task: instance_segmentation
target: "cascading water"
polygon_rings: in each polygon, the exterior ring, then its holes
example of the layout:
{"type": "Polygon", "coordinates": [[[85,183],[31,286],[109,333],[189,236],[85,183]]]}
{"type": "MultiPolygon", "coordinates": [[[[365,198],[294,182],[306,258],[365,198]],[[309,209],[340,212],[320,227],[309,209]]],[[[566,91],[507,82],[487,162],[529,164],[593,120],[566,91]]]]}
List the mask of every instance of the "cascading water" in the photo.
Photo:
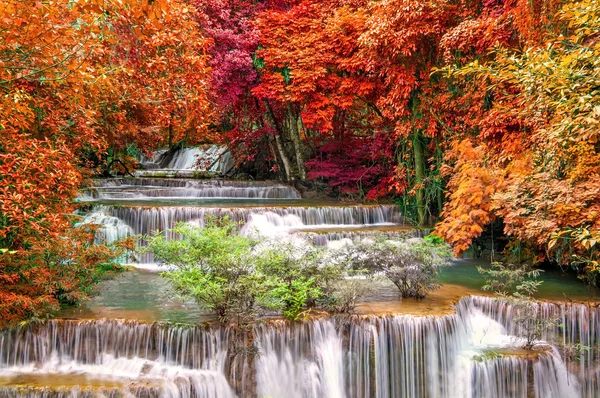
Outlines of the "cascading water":
{"type": "MultiPolygon", "coordinates": [[[[288,398],[303,397],[359,398],[418,397],[428,398],[523,397],[600,397],[600,315],[594,306],[542,303],[536,305],[536,314],[546,327],[535,351],[523,351],[522,326],[517,321],[520,309],[508,302],[482,297],[465,297],[456,304],[456,313],[439,316],[358,316],[348,319],[319,318],[297,323],[266,321],[257,325],[242,346],[253,345],[256,354],[241,357],[230,330],[213,327],[185,327],[112,320],[96,321],[52,321],[0,332],[0,397],[134,396],[139,397],[233,397],[288,398]]],[[[99,180],[79,198],[94,205],[83,222],[98,224],[97,242],[111,242],[124,237],[168,229],[179,221],[203,224],[206,215],[225,216],[242,223],[242,233],[278,239],[284,234],[305,244],[329,245],[357,239],[416,234],[405,226],[396,205],[314,205],[301,199],[297,189],[279,183],[155,178],[120,178],[99,180]],[[218,198],[220,202],[210,205],[209,198],[218,198]]],[[[194,151],[183,151],[170,160],[159,154],[151,161],[159,168],[187,166],[194,151]]],[[[147,254],[143,262],[153,260],[147,254]]]]}
{"type": "Polygon", "coordinates": [[[272,182],[251,183],[243,181],[196,180],[190,179],[152,179],[142,178],[138,179],[126,178],[120,179],[101,180],[95,183],[93,187],[86,190],[78,197],[78,201],[109,200],[119,200],[153,198],[210,198],[267,199],[301,199],[298,191],[290,186],[272,182]]]}
{"type": "MultiPolygon", "coordinates": [[[[101,205],[95,207],[93,213],[89,217],[101,225],[100,234],[120,238],[129,236],[130,232],[143,235],[150,234],[156,231],[165,231],[171,228],[178,222],[191,222],[202,226],[207,215],[218,217],[227,216],[233,221],[244,224],[250,222],[243,230],[246,234],[258,231],[261,235],[269,235],[292,232],[294,224],[298,231],[302,232],[302,227],[307,225],[325,227],[336,225],[358,226],[366,224],[373,225],[388,225],[395,221],[400,220],[400,214],[395,206],[359,206],[337,207],[332,206],[316,207],[293,206],[287,207],[232,207],[228,208],[206,207],[176,206],[146,207],[125,207],[101,205]],[[130,226],[131,230],[117,229],[113,225],[115,220],[119,220],[124,225],[130,226]],[[115,230],[124,232],[120,235],[114,234],[115,230]],[[105,230],[103,225],[108,225],[109,229],[105,230]]],[[[141,261],[147,263],[154,261],[150,252],[143,255],[141,261]]],[[[169,239],[177,238],[172,234],[166,233],[169,239]]]]}
{"type": "Polygon", "coordinates": [[[195,221],[201,223],[206,215],[221,216],[228,216],[232,220],[238,222],[247,222],[253,214],[261,214],[270,213],[281,217],[294,216],[298,217],[304,225],[322,225],[326,224],[339,225],[380,224],[400,222],[400,214],[396,206],[381,205],[377,206],[351,206],[343,207],[333,206],[311,207],[307,206],[273,207],[202,207],[180,206],[142,207],[97,206],[95,210],[109,216],[116,217],[132,227],[134,233],[146,234],[158,230],[164,230],[172,227],[176,222],[185,221],[195,221]]]}
{"type": "MultiPolygon", "coordinates": [[[[4,390],[2,380],[29,378],[53,378],[60,385],[61,381],[76,378],[80,381],[95,380],[95,384],[114,386],[108,390],[111,396],[142,396],[226,398],[235,396],[228,383],[224,373],[227,356],[228,331],[219,329],[206,329],[194,327],[172,327],[155,324],[140,324],[136,322],[112,321],[50,321],[43,325],[34,325],[0,333],[0,396],[15,396],[20,392],[12,387],[4,390]]],[[[40,390],[32,389],[23,396],[35,396],[40,390]]],[[[68,392],[76,394],[80,386],[75,386],[68,392]]]]}
{"type": "Polygon", "coordinates": [[[122,220],[116,217],[108,216],[102,212],[95,211],[84,217],[83,222],[85,224],[91,224],[99,226],[95,234],[95,239],[96,243],[111,243],[123,238],[133,235],[133,229],[122,220]]]}
{"type": "Polygon", "coordinates": [[[257,374],[257,392],[259,397],[288,397],[292,398],[313,397],[322,397],[341,398],[346,396],[344,378],[344,353],[342,347],[342,340],[335,328],[334,323],[328,320],[316,320],[316,321],[290,327],[284,323],[280,324],[262,325],[255,329],[256,346],[260,354],[256,360],[257,374]]]}
{"type": "MultiPolygon", "coordinates": [[[[233,221],[243,224],[242,233],[250,235],[258,234],[271,237],[275,235],[304,235],[300,239],[306,242],[310,241],[323,246],[332,241],[347,240],[376,232],[381,228],[405,228],[399,223],[403,220],[396,205],[354,205],[342,206],[314,205],[302,200],[298,191],[293,187],[279,183],[266,181],[260,182],[192,179],[186,178],[113,178],[94,181],[93,187],[84,191],[77,200],[94,204],[91,212],[85,217],[84,222],[98,224],[97,241],[110,243],[128,236],[169,230],[178,222],[190,222],[202,226],[206,216],[227,216],[233,221]]],[[[140,255],[138,261],[144,264],[153,263],[152,253],[140,255]]],[[[397,230],[386,232],[392,234],[405,232],[397,230]]],[[[166,233],[169,239],[176,238],[173,234],[166,233]]]]}
{"type": "Polygon", "coordinates": [[[150,159],[143,157],[139,160],[141,164],[146,170],[140,170],[135,173],[139,176],[150,176],[179,175],[194,174],[194,172],[207,172],[216,175],[226,175],[234,169],[235,165],[235,161],[226,146],[212,145],[206,145],[204,146],[183,148],[171,153],[165,150],[157,151],[150,159]]]}
{"type": "MultiPolygon", "coordinates": [[[[600,370],[597,366],[600,362],[600,348],[598,344],[600,337],[600,313],[597,308],[590,305],[540,302],[534,306],[537,325],[541,330],[541,340],[550,342],[555,346],[544,359],[536,364],[534,371],[537,386],[553,392],[555,396],[572,396],[595,397],[600,396],[600,370]],[[566,369],[559,359],[561,356],[566,359],[566,369]]],[[[525,325],[516,321],[521,318],[522,307],[502,300],[485,297],[473,297],[469,299],[471,305],[479,309],[488,316],[503,325],[511,335],[523,335],[525,325]]]]}
{"type": "MultiPolygon", "coordinates": [[[[539,344],[535,351],[524,351],[519,348],[522,342],[503,323],[506,312],[513,310],[502,301],[478,297],[464,297],[457,305],[455,314],[422,317],[406,315],[356,317],[344,320],[321,318],[293,324],[282,321],[266,321],[255,326],[252,339],[256,352],[254,363],[255,372],[234,370],[235,345],[228,330],[219,328],[183,327],[120,321],[50,321],[41,325],[31,325],[0,333],[0,396],[18,396],[14,386],[1,387],[6,380],[51,377],[57,381],[72,379],[105,382],[108,396],[130,395],[135,396],[233,397],[240,378],[253,382],[257,397],[329,397],[333,398],[436,397],[494,398],[515,397],[597,397],[599,393],[596,370],[598,347],[590,346],[589,357],[594,361],[567,356],[563,347],[552,340],[539,344]]],[[[591,343],[591,333],[584,333],[585,326],[598,319],[598,309],[580,304],[557,305],[542,303],[540,314],[562,315],[566,328],[556,327],[568,344],[591,343]]],[[[253,391],[238,392],[238,396],[253,396],[253,391]]],[[[35,396],[37,389],[20,396],[35,396]]]]}

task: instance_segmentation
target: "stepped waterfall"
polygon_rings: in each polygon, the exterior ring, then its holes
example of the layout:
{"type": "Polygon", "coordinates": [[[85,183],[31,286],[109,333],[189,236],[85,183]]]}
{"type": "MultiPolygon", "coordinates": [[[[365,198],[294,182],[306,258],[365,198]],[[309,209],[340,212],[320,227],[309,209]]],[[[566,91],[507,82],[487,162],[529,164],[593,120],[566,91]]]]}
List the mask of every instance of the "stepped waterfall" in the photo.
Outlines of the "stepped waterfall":
{"type": "Polygon", "coordinates": [[[442,316],[356,316],[350,319],[319,318],[296,324],[279,321],[267,321],[255,326],[251,333],[256,353],[253,358],[237,358],[231,331],[208,326],[177,326],[157,323],[146,324],[133,321],[105,320],[92,321],[56,320],[5,331],[0,334],[0,396],[67,396],[87,393],[77,385],[55,391],[37,387],[4,387],[2,382],[11,378],[50,377],[55,380],[107,380],[111,383],[101,393],[107,396],[222,397],[244,396],[279,397],[597,397],[600,392],[597,363],[600,352],[596,341],[600,336],[599,309],[588,305],[539,303],[540,316],[562,321],[546,331],[545,341],[536,352],[526,354],[515,351],[519,339],[509,333],[516,327],[507,315],[514,308],[500,300],[481,297],[465,297],[457,303],[455,313],[442,316]],[[568,347],[578,344],[591,348],[578,358],[567,355],[568,347]],[[254,374],[255,383],[241,390],[234,389],[244,374],[254,374]]]}
{"type": "MultiPolygon", "coordinates": [[[[296,323],[266,318],[244,333],[210,324],[181,324],[117,318],[89,319],[63,318],[26,324],[0,332],[0,397],[185,397],[208,398],[250,397],[271,398],[409,398],[600,397],[600,310],[592,304],[539,302],[535,306],[536,318],[544,323],[542,338],[533,351],[522,350],[518,307],[503,299],[471,295],[457,299],[450,312],[425,315],[371,313],[339,318],[320,314],[296,323]],[[239,350],[240,340],[247,349],[239,350]]],[[[225,176],[234,165],[229,153],[216,146],[183,150],[168,159],[164,150],[143,161],[146,168],[137,178],[115,178],[99,180],[81,192],[78,201],[85,205],[82,222],[97,225],[96,241],[109,243],[128,236],[165,231],[181,221],[202,226],[206,216],[227,216],[240,223],[241,234],[264,236],[286,236],[309,245],[332,246],[380,236],[417,236],[421,233],[407,225],[396,205],[367,205],[302,199],[299,190],[279,182],[255,182],[218,179],[201,180],[189,178],[197,167],[225,176]]],[[[151,254],[138,257],[132,266],[154,262],[151,254]]],[[[160,297],[155,306],[166,305],[160,297]]],[[[178,238],[165,232],[170,239],[178,238]]]]}

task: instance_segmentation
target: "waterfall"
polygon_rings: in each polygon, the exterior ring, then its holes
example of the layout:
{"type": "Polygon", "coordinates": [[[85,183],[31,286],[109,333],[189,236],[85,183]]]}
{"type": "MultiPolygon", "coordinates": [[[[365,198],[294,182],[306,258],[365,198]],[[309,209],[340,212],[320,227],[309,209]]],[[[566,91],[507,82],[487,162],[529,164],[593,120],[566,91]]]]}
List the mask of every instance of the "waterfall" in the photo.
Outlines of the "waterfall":
{"type": "Polygon", "coordinates": [[[209,214],[215,216],[227,216],[235,222],[247,222],[252,214],[263,214],[268,212],[281,217],[295,216],[299,218],[304,225],[319,225],[330,224],[341,225],[380,224],[400,222],[400,214],[396,206],[390,205],[358,206],[332,206],[314,207],[302,206],[284,207],[224,207],[202,207],[180,206],[148,207],[97,206],[95,210],[108,216],[117,217],[131,227],[135,233],[147,234],[153,231],[171,229],[177,221],[195,221],[202,224],[205,215],[209,214]]]}
{"type": "MultiPolygon", "coordinates": [[[[118,386],[108,391],[110,396],[121,396],[126,393],[135,396],[148,396],[217,398],[235,396],[225,376],[225,363],[227,358],[228,330],[193,327],[179,327],[120,321],[49,321],[42,325],[32,325],[6,331],[0,333],[0,380],[13,377],[29,377],[33,380],[42,377],[50,377],[59,381],[84,376],[82,380],[91,379],[118,386]]],[[[3,389],[0,382],[0,396],[35,396],[40,392],[35,389],[24,393],[11,388],[3,389]]],[[[70,393],[79,388],[74,386],[70,393]]]]}
{"type": "Polygon", "coordinates": [[[324,232],[319,232],[296,230],[297,234],[305,237],[310,242],[317,246],[331,246],[331,242],[346,241],[359,241],[367,239],[373,240],[378,237],[385,237],[391,239],[423,237],[423,233],[421,230],[411,229],[400,229],[396,231],[376,231],[360,230],[350,231],[345,231],[333,232],[325,230],[324,232]]]}
{"type": "MultiPolygon", "coordinates": [[[[305,230],[312,231],[321,229],[338,228],[391,227],[402,218],[396,206],[391,205],[338,207],[334,206],[315,207],[301,206],[279,207],[235,207],[227,208],[180,206],[146,207],[129,207],[98,205],[84,218],[84,222],[98,224],[99,228],[96,234],[96,241],[111,243],[119,239],[138,234],[148,235],[156,231],[165,231],[171,228],[178,222],[191,222],[203,226],[206,214],[217,217],[228,216],[232,221],[244,224],[240,231],[245,234],[272,237],[293,234],[305,235],[308,240],[300,237],[305,242],[311,240],[319,245],[327,245],[338,237],[343,238],[342,242],[350,237],[357,238],[365,235],[359,231],[355,232],[350,231],[333,233],[329,236],[302,232],[305,230]]],[[[153,257],[150,252],[141,256],[141,263],[153,263],[153,257]]],[[[174,234],[166,231],[166,236],[170,239],[177,238],[174,234]]]]}
{"type": "Polygon", "coordinates": [[[103,212],[99,211],[95,211],[85,216],[83,220],[83,224],[93,224],[98,226],[95,235],[95,243],[101,244],[102,243],[112,243],[120,239],[125,238],[134,234],[132,228],[122,220],[116,217],[108,216],[103,212]]]}
{"type": "Polygon", "coordinates": [[[151,198],[226,198],[263,199],[301,199],[300,194],[296,189],[288,185],[272,182],[251,183],[243,181],[196,180],[190,179],[154,179],[142,178],[138,179],[128,178],[119,179],[101,180],[95,183],[94,186],[83,191],[78,198],[79,201],[140,199],[151,198]]]}
{"type": "Polygon", "coordinates": [[[167,151],[163,149],[156,152],[149,158],[141,157],[139,162],[147,170],[139,170],[135,173],[140,176],[151,175],[160,175],[165,172],[171,171],[210,172],[216,174],[225,175],[233,169],[235,165],[235,161],[230,152],[226,146],[212,145],[204,145],[202,146],[182,148],[177,150],[169,157],[167,151]]]}
{"type": "Polygon", "coordinates": [[[334,324],[329,320],[317,320],[310,323],[290,326],[282,324],[261,325],[255,329],[256,346],[260,353],[256,361],[257,373],[257,392],[259,397],[288,397],[292,398],[315,397],[322,397],[341,398],[345,396],[342,341],[335,328],[334,324]]]}
{"type": "MultiPolygon", "coordinates": [[[[486,397],[493,398],[516,397],[561,397],[598,396],[598,388],[587,391],[568,369],[569,363],[554,346],[544,345],[534,352],[527,352],[520,349],[522,341],[496,320],[493,312],[484,312],[476,302],[487,298],[463,298],[457,306],[456,314],[437,317],[433,316],[419,317],[406,315],[356,318],[348,324],[338,324],[333,320],[317,320],[299,325],[278,324],[258,327],[255,333],[260,354],[257,360],[257,391],[259,397],[279,396],[288,397],[317,397],[336,396],[340,390],[345,397],[466,397],[486,397]],[[319,360],[324,357],[335,359],[335,365],[325,364],[319,360]]],[[[590,382],[595,382],[596,377],[591,375],[590,382]]]]}
{"type": "Polygon", "coordinates": [[[145,324],[132,321],[49,321],[0,332],[0,396],[66,396],[77,391],[86,396],[79,386],[62,386],[61,382],[89,386],[93,380],[106,384],[105,396],[235,397],[234,387],[243,379],[253,383],[258,397],[306,398],[310,397],[355,398],[422,397],[426,398],[527,397],[552,398],[600,396],[597,371],[599,347],[594,344],[598,330],[598,309],[582,304],[539,303],[541,317],[560,316],[560,323],[550,329],[535,351],[523,351],[508,314],[516,309],[504,301],[481,297],[464,297],[456,306],[456,313],[442,316],[367,316],[339,319],[326,317],[295,323],[280,321],[264,321],[254,326],[252,343],[256,350],[253,373],[246,365],[237,363],[236,350],[229,330],[216,327],[172,326],[163,324],[145,324]],[[24,389],[11,386],[11,380],[45,380],[54,378],[61,391],[46,390],[44,395],[34,386],[24,389]],[[579,355],[569,355],[566,346],[573,344],[593,344],[579,355]]]}
{"type": "Polygon", "coordinates": [[[512,357],[500,357],[477,361],[473,361],[471,365],[471,396],[476,397],[499,398],[514,398],[527,397],[528,385],[528,378],[530,367],[530,361],[518,356],[512,357]]]}
{"type": "MultiPolygon", "coordinates": [[[[535,306],[537,319],[541,322],[541,340],[546,341],[554,345],[550,356],[546,356],[536,364],[535,371],[537,375],[537,386],[544,389],[544,393],[538,396],[572,396],[595,397],[600,396],[600,370],[597,365],[600,361],[600,313],[598,309],[589,305],[574,303],[560,303],[538,302],[535,306]]],[[[477,308],[491,318],[504,325],[511,335],[518,335],[523,333],[523,326],[514,320],[519,318],[520,308],[503,300],[486,297],[471,297],[462,299],[459,304],[477,308]]]]}

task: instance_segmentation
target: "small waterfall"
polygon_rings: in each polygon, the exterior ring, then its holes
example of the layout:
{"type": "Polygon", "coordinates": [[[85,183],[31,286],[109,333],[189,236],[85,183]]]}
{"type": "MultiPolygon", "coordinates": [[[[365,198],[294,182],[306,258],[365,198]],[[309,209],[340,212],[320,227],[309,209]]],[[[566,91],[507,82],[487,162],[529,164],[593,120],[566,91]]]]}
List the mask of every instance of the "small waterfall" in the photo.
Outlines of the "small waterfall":
{"type": "Polygon", "coordinates": [[[465,396],[461,392],[465,389],[463,377],[464,371],[461,367],[458,354],[466,343],[466,333],[456,315],[439,317],[415,317],[411,316],[371,317],[364,322],[352,327],[350,333],[350,350],[363,360],[373,357],[375,363],[373,368],[365,375],[360,371],[367,365],[359,361],[351,363],[350,372],[357,380],[352,385],[359,387],[349,396],[356,397],[374,396],[378,398],[389,397],[454,397],[465,396]]]}
{"type": "MultiPolygon", "coordinates": [[[[228,330],[192,327],[178,327],[120,321],[50,321],[44,324],[28,326],[0,333],[0,378],[29,377],[33,380],[37,377],[51,377],[59,381],[75,377],[85,377],[120,387],[107,391],[109,396],[140,396],[226,398],[235,396],[225,377],[225,363],[227,359],[228,330]]],[[[0,386],[0,396],[44,396],[58,396],[62,393],[77,393],[79,387],[75,386],[70,390],[53,394],[35,389],[25,393],[10,386],[7,390],[0,386]]]]}
{"type": "MultiPolygon", "coordinates": [[[[544,388],[546,396],[570,396],[595,397],[600,396],[600,370],[597,365],[600,361],[600,312],[598,308],[587,305],[575,303],[560,303],[538,302],[535,307],[536,318],[541,322],[541,339],[555,346],[551,356],[542,359],[535,367],[539,380],[546,380],[537,384],[538,388],[544,388]]],[[[480,309],[485,314],[503,325],[511,335],[519,335],[523,333],[523,326],[514,320],[519,318],[521,309],[503,300],[486,297],[471,297],[462,299],[460,304],[480,309]]]]}
{"type": "Polygon", "coordinates": [[[527,397],[528,385],[530,366],[530,361],[519,356],[502,356],[500,357],[473,361],[471,368],[471,392],[470,396],[475,397],[500,398],[516,398],[527,397]]]}
{"type": "Polygon", "coordinates": [[[85,189],[78,198],[79,201],[139,199],[152,198],[235,198],[260,199],[301,199],[300,193],[294,188],[288,185],[271,182],[254,183],[242,181],[197,180],[189,179],[152,179],[144,178],[136,179],[130,178],[128,179],[114,179],[97,181],[92,188],[85,189]]]}
{"type": "Polygon", "coordinates": [[[260,353],[256,359],[257,383],[257,393],[259,397],[284,397],[297,398],[312,397],[316,398],[320,397],[341,398],[346,396],[344,377],[344,353],[342,347],[342,340],[335,328],[334,322],[322,319],[313,322],[289,326],[285,323],[279,324],[261,325],[255,329],[256,346],[260,353]]]}
{"type": "Polygon", "coordinates": [[[195,221],[202,225],[205,215],[209,214],[215,216],[229,216],[232,221],[246,223],[253,214],[271,213],[281,217],[297,216],[304,225],[316,225],[333,224],[340,225],[381,224],[399,222],[401,217],[397,207],[392,205],[380,205],[378,206],[357,206],[337,207],[333,206],[313,207],[296,206],[292,207],[263,207],[231,208],[171,206],[159,207],[133,207],[97,206],[94,210],[109,216],[116,217],[123,221],[132,228],[135,234],[148,234],[153,231],[171,229],[177,221],[195,221]]]}
{"type": "Polygon", "coordinates": [[[133,235],[133,229],[122,220],[116,217],[108,216],[103,211],[95,211],[85,216],[82,223],[98,225],[95,235],[95,243],[99,244],[106,243],[112,243],[120,239],[133,235]]]}
{"type": "MultiPolygon", "coordinates": [[[[190,148],[184,148],[176,152],[173,158],[165,168],[168,169],[184,170],[188,170],[195,169],[196,164],[201,160],[200,155],[205,153],[202,149],[195,147],[190,148]]],[[[206,154],[213,153],[207,151],[206,154]]]]}
{"type": "Polygon", "coordinates": [[[117,358],[142,358],[194,369],[206,369],[223,370],[228,342],[228,330],[193,327],[177,327],[158,324],[145,324],[132,321],[108,320],[86,321],[58,321],[58,320],[0,332],[0,367],[22,366],[33,363],[44,363],[53,359],[72,361],[83,364],[100,364],[107,354],[117,358]]]}
{"type": "Polygon", "coordinates": [[[157,151],[150,159],[143,157],[140,159],[141,165],[147,170],[140,170],[135,173],[140,176],[149,175],[157,176],[169,171],[209,172],[222,175],[225,175],[232,171],[235,165],[235,161],[227,147],[218,145],[205,145],[203,146],[182,148],[174,152],[170,158],[166,150],[157,151]]]}
{"type": "Polygon", "coordinates": [[[563,397],[598,396],[585,394],[567,370],[567,365],[557,350],[549,346],[535,352],[518,352],[521,341],[508,333],[506,328],[477,308],[468,297],[458,304],[456,314],[437,317],[394,316],[357,318],[348,324],[338,324],[332,320],[318,320],[299,325],[278,324],[258,327],[255,333],[260,354],[257,360],[257,385],[259,397],[279,396],[304,397],[339,396],[337,392],[342,391],[342,396],[355,398],[374,397],[380,398],[397,397],[499,398],[510,397],[563,397]],[[324,357],[335,358],[336,364],[325,364],[319,360],[324,357]]]}
{"type": "MultiPolygon", "coordinates": [[[[550,351],[545,355],[540,355],[537,361],[533,364],[534,386],[534,390],[537,398],[552,397],[578,397],[587,392],[581,390],[578,380],[568,371],[567,366],[556,348],[552,347],[550,351]]],[[[596,390],[594,396],[597,396],[598,390],[596,390]]]]}
{"type": "Polygon", "coordinates": [[[331,242],[346,241],[359,241],[367,239],[374,239],[378,237],[386,237],[391,239],[421,237],[425,236],[421,230],[413,229],[408,230],[388,231],[367,231],[360,230],[354,231],[324,232],[311,232],[297,231],[297,234],[305,237],[309,241],[318,246],[328,246],[331,242]]]}

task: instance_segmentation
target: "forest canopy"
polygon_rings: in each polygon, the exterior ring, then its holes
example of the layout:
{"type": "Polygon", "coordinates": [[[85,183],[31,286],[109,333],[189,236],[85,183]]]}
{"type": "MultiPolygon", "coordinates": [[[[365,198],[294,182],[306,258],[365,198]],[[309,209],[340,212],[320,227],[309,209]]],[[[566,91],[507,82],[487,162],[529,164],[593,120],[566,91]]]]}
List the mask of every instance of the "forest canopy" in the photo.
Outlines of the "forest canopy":
{"type": "Polygon", "coordinates": [[[417,225],[431,225],[460,254],[488,229],[498,225],[507,239],[507,252],[534,262],[546,261],[575,267],[586,280],[596,284],[599,272],[600,210],[600,3],[594,0],[567,1],[553,0],[325,0],[260,1],[230,0],[58,0],[51,2],[4,0],[0,10],[0,318],[21,317],[77,298],[91,274],[80,275],[78,269],[108,262],[116,249],[93,244],[93,232],[76,228],[73,199],[89,177],[119,173],[135,168],[138,156],[159,149],[206,143],[227,143],[242,170],[254,178],[272,178],[323,190],[329,195],[372,201],[393,199],[417,225]]]}

